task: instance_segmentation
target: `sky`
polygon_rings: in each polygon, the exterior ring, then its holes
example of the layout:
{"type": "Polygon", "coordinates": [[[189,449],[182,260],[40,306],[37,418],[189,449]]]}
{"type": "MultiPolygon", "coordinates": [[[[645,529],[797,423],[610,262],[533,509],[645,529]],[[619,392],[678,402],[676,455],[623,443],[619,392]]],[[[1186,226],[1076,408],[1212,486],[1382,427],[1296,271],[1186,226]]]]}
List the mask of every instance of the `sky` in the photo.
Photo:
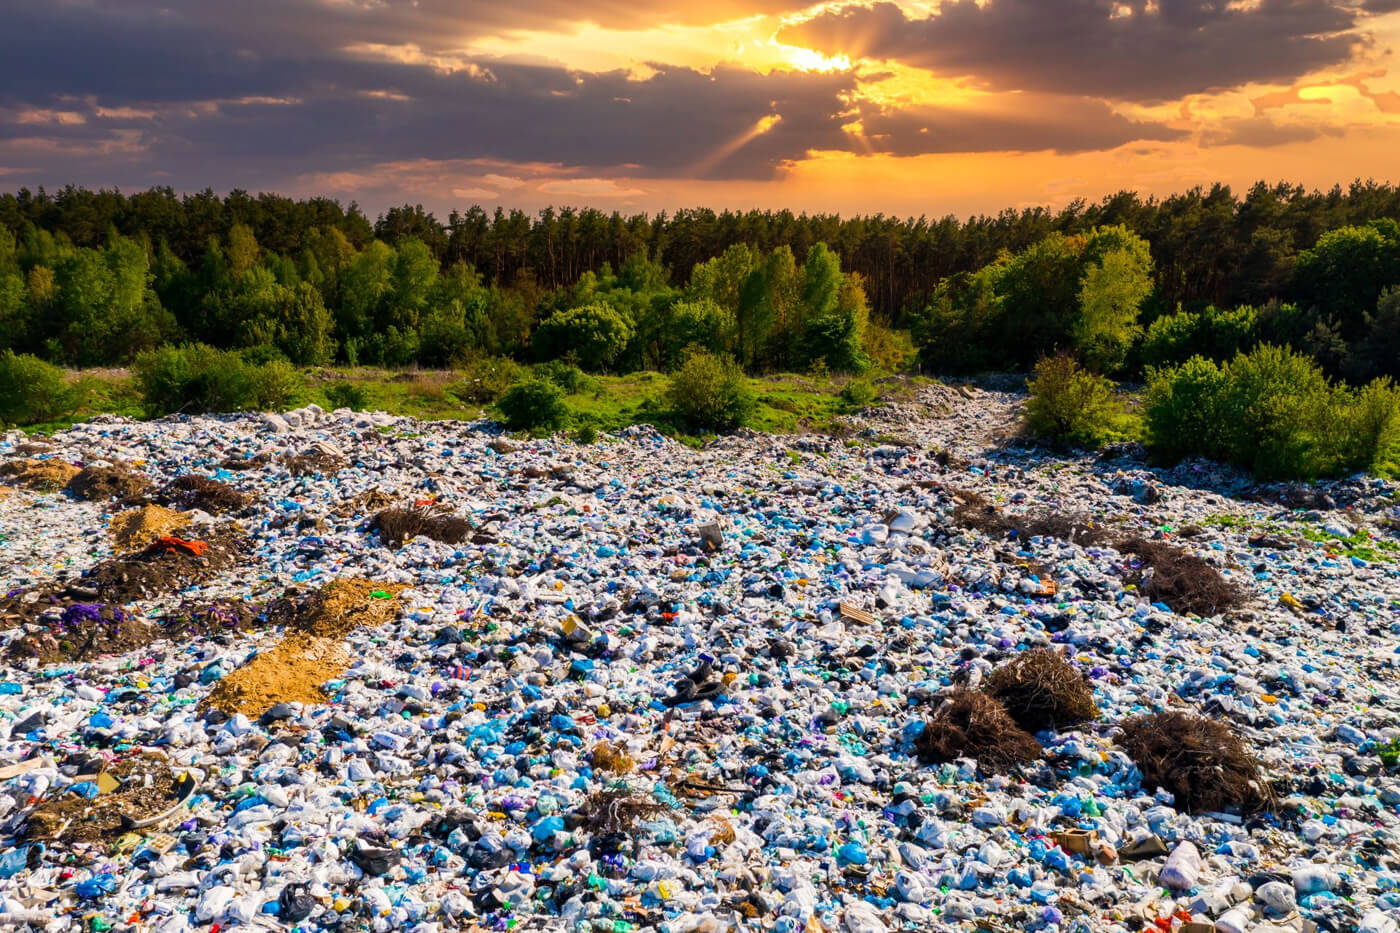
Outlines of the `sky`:
{"type": "Polygon", "coordinates": [[[1125,188],[1159,196],[1222,180],[1242,189],[1258,179],[1325,187],[1359,178],[1400,183],[1400,0],[865,0],[812,4],[793,0],[0,0],[9,39],[0,62],[0,190],[64,186],[270,191],[357,201],[371,216],[393,204],[420,203],[440,216],[476,204],[534,211],[550,204],[650,212],[696,206],[916,216],[962,215],[1099,198],[1125,188]]]}

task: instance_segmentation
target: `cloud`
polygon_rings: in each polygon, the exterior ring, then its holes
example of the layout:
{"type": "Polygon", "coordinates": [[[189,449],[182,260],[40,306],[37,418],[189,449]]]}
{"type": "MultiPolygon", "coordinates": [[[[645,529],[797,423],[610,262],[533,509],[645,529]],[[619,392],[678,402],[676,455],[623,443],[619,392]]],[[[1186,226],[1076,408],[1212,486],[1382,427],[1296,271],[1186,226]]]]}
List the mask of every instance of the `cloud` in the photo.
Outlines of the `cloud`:
{"type": "Polygon", "coordinates": [[[905,109],[882,109],[867,103],[860,108],[860,126],[873,151],[903,156],[934,153],[1012,151],[1026,152],[1051,150],[1061,153],[1111,149],[1133,141],[1167,141],[1181,138],[1188,134],[1160,123],[1134,121],[1118,114],[1102,101],[1040,94],[995,95],[965,107],[923,106],[905,109]]]}
{"type": "Polygon", "coordinates": [[[1204,130],[1199,137],[1201,145],[1210,147],[1227,146],[1242,146],[1254,148],[1265,148],[1309,141],[1325,136],[1341,136],[1344,132],[1339,128],[1323,124],[1277,123],[1265,117],[1225,120],[1204,130]]]}
{"type": "Polygon", "coordinates": [[[832,10],[781,31],[778,40],[828,53],[900,62],[1001,90],[1031,90],[1146,102],[1170,101],[1183,95],[1252,82],[1287,83],[1314,70],[1348,61],[1365,40],[1351,32],[1360,19],[1352,7],[1338,0],[1258,0],[1248,5],[1219,0],[948,0],[925,18],[912,18],[892,2],[832,10]]]}
{"type": "Polygon", "coordinates": [[[545,182],[539,185],[537,190],[543,193],[588,198],[629,197],[641,195],[647,193],[642,189],[624,187],[612,179],[596,178],[579,178],[545,182]]]}

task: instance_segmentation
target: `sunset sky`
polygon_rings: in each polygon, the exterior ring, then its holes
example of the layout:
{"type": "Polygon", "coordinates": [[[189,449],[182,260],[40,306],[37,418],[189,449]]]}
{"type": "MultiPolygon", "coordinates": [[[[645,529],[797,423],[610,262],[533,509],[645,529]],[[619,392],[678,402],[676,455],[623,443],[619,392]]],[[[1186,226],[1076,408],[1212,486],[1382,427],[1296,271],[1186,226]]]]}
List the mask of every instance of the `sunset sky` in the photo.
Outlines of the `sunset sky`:
{"type": "Polygon", "coordinates": [[[914,215],[964,214],[1101,196],[1123,188],[1162,195],[1219,179],[1242,187],[1259,178],[1325,187],[1358,177],[1400,182],[1400,0],[962,0],[804,4],[799,0],[717,0],[684,4],[645,0],[178,0],[0,0],[9,39],[0,62],[0,189],[65,185],[266,190],[358,200],[371,216],[393,203],[419,202],[440,214],[475,203],[537,209],[549,203],[650,211],[695,205],[914,215]]]}

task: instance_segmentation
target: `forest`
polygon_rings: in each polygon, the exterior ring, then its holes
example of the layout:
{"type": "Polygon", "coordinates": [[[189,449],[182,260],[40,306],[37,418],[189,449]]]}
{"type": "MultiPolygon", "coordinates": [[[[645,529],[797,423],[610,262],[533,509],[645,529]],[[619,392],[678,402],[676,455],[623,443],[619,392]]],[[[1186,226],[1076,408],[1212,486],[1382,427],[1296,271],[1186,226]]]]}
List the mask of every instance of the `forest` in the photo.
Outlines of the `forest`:
{"type": "Polygon", "coordinates": [[[71,366],[121,365],[154,346],[194,342],[284,357],[295,364],[446,365],[481,354],[527,360],[566,357],[596,372],[671,368],[690,344],[733,355],[746,371],[900,369],[915,362],[934,372],[1028,369],[1043,354],[1067,348],[1101,371],[1131,375],[1200,353],[1220,360],[1260,342],[1286,344],[1315,358],[1328,374],[1358,381],[1395,372],[1400,353],[1400,258],[1400,188],[1358,182],[1323,192],[1259,183],[1240,196],[1222,184],[1156,200],[1125,192],[1055,211],[1037,207],[959,220],[691,210],[651,216],[550,208],[536,214],[474,208],[439,219],[419,206],[393,207],[371,222],[357,205],[268,194],[66,189],[0,194],[0,347],[71,366]]]}

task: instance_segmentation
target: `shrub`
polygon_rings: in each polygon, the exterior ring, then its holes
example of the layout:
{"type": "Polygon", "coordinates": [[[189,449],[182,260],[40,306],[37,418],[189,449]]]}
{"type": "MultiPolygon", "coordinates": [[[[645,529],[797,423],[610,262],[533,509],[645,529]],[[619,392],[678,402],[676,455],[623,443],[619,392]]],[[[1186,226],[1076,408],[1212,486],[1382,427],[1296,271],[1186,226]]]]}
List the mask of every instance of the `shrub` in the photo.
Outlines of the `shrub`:
{"type": "Polygon", "coordinates": [[[368,394],[362,386],[348,381],[339,381],[326,386],[323,391],[326,399],[332,409],[347,408],[356,411],[365,410],[369,405],[368,394]]]}
{"type": "Polygon", "coordinates": [[[200,344],[175,347],[169,346],[141,353],[133,365],[135,380],[147,408],[151,413],[227,411],[282,408],[288,404],[301,383],[296,371],[283,359],[251,364],[237,353],[219,350],[200,344]]]}
{"type": "Polygon", "coordinates": [[[1062,354],[1044,358],[1036,365],[1033,377],[1029,382],[1030,396],[1026,405],[1026,423],[1030,431],[1037,436],[1094,447],[1098,446],[1115,434],[1121,414],[1109,380],[1085,370],[1070,356],[1062,354]]]}
{"type": "Polygon", "coordinates": [[[873,384],[866,379],[851,379],[842,389],[839,395],[843,405],[849,409],[856,410],[866,408],[873,404],[878,398],[878,394],[873,384]]]}
{"type": "Polygon", "coordinates": [[[1180,712],[1164,712],[1153,715],[1136,717],[1125,722],[1118,743],[1142,772],[1144,787],[1156,786],[1171,792],[1179,809],[1189,812],[1218,811],[1231,807],[1250,812],[1265,808],[1272,802],[1272,795],[1262,776],[1258,762],[1242,740],[1224,723],[1180,712]]]}
{"type": "Polygon", "coordinates": [[[534,370],[535,374],[554,383],[567,394],[576,394],[585,390],[589,384],[588,377],[576,366],[560,360],[537,364],[534,370]]]}
{"type": "Polygon", "coordinates": [[[1290,350],[1263,344],[1220,367],[1199,357],[1171,370],[1151,370],[1145,405],[1149,442],[1158,454],[1173,460],[1189,454],[1221,459],[1252,470],[1262,478],[1307,478],[1375,467],[1400,440],[1400,395],[1389,381],[1377,381],[1358,390],[1331,384],[1315,361],[1290,350]]]}
{"type": "Polygon", "coordinates": [[[1221,416],[1227,376],[1215,363],[1198,356],[1171,370],[1149,370],[1145,407],[1148,442],[1162,456],[1173,461],[1189,454],[1220,458],[1225,454],[1225,427],[1221,416]]]}
{"type": "Polygon", "coordinates": [[[690,354],[683,365],[671,378],[666,397],[679,419],[691,427],[710,430],[722,430],[743,426],[753,414],[756,400],[736,362],[732,358],[699,351],[690,354]]]}
{"type": "Polygon", "coordinates": [[[27,424],[54,420],[70,414],[81,405],[80,392],[68,385],[62,369],[28,354],[17,354],[7,349],[0,357],[0,423],[27,424]]]}
{"type": "Polygon", "coordinates": [[[514,361],[504,357],[480,356],[465,362],[460,370],[462,378],[447,388],[447,392],[462,402],[481,404],[488,404],[496,401],[514,384],[522,378],[525,369],[514,361]]]}
{"type": "Polygon", "coordinates": [[[1058,653],[1049,649],[1035,649],[1021,654],[992,672],[987,682],[987,693],[1000,702],[1017,724],[1028,731],[1035,732],[1050,728],[1064,728],[1092,720],[1098,713],[1091,688],[1083,676],[1058,653]]]}
{"type": "Polygon", "coordinates": [[[930,720],[915,741],[915,749],[921,761],[928,763],[945,763],[964,757],[974,758],[985,773],[1004,773],[1015,765],[1034,760],[1042,754],[1042,748],[1035,738],[1018,726],[1002,705],[988,695],[964,689],[955,691],[930,720]]]}
{"type": "Polygon", "coordinates": [[[538,377],[533,377],[510,387],[497,402],[497,406],[507,426],[514,430],[561,429],[570,415],[562,390],[552,382],[538,377]]]}
{"type": "Polygon", "coordinates": [[[585,445],[590,445],[596,443],[598,436],[598,431],[592,424],[587,424],[578,428],[573,435],[573,439],[577,443],[585,445]]]}

